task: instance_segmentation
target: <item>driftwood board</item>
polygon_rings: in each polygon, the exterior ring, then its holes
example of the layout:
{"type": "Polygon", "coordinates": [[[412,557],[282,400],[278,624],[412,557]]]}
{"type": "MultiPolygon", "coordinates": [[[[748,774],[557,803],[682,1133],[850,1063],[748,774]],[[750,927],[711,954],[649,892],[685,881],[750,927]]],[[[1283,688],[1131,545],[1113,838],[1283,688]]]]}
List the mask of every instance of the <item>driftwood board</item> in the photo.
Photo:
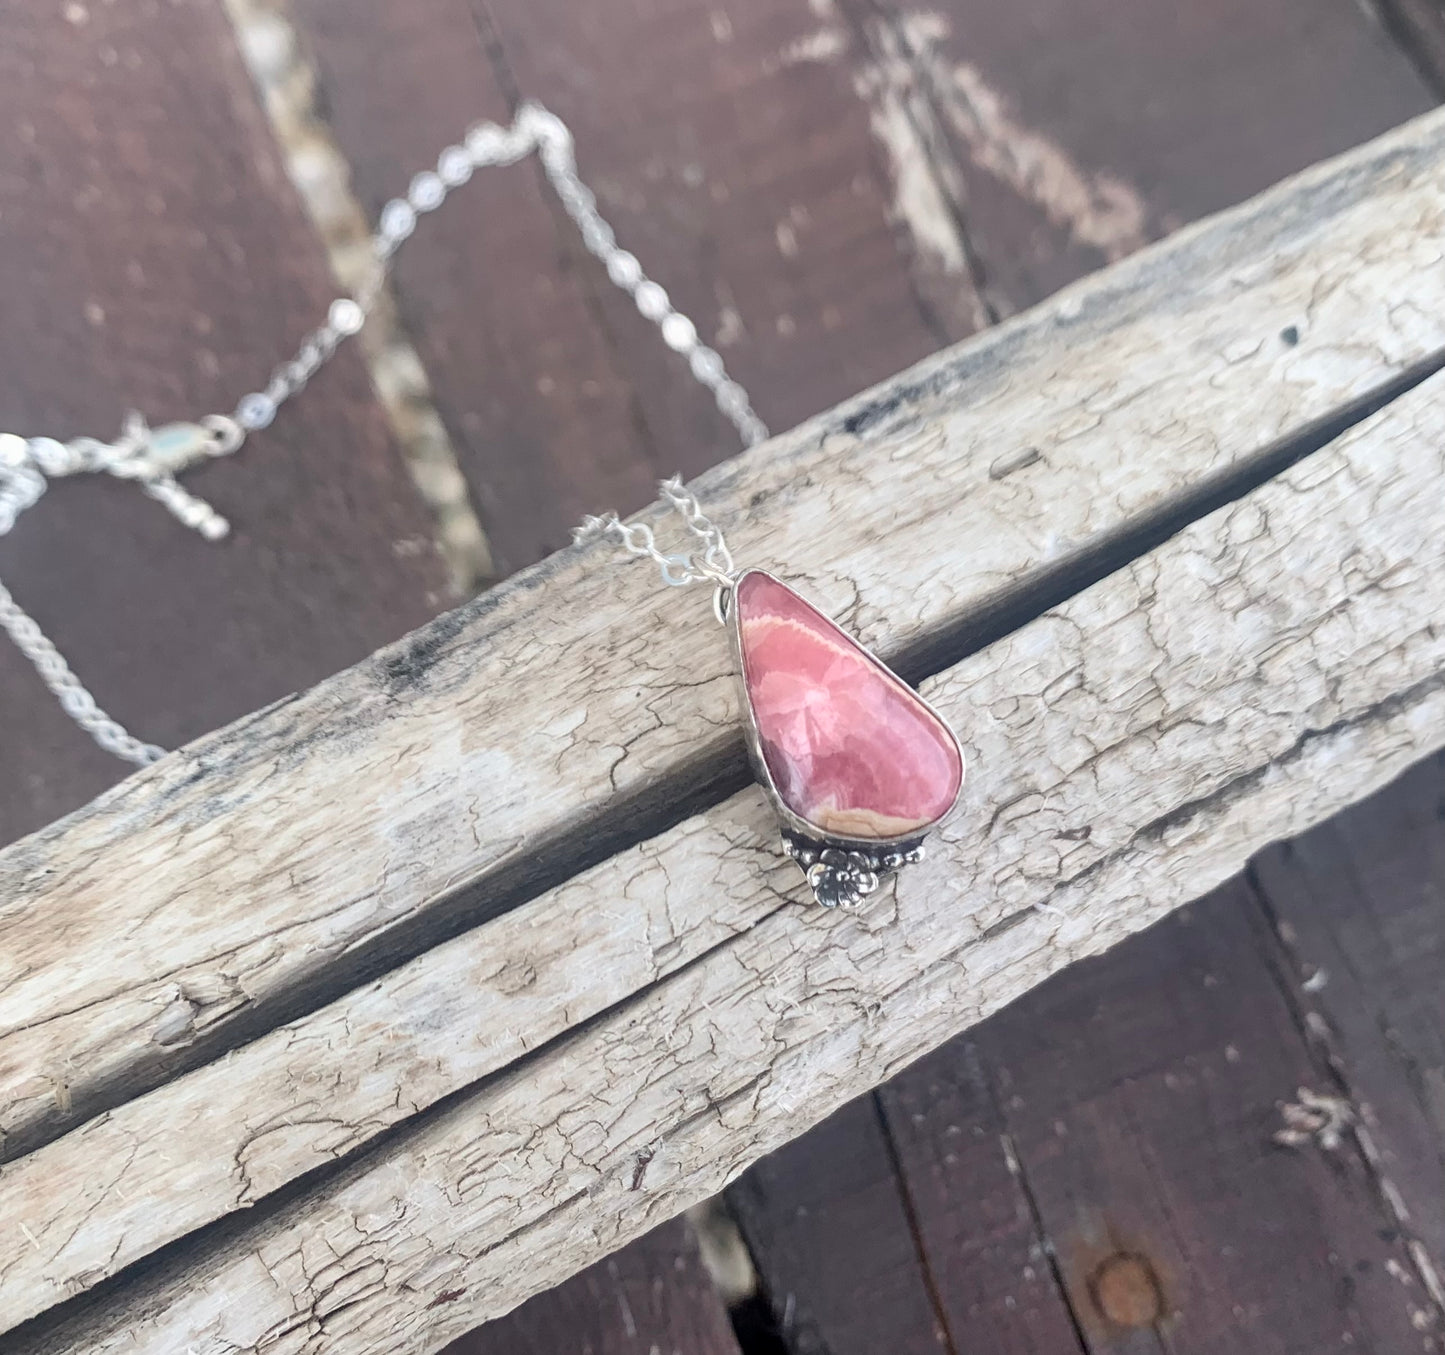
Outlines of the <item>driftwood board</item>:
{"type": "MultiPolygon", "coordinates": [[[[603,551],[563,553],[345,674],[197,744],[0,858],[5,949],[21,978],[0,994],[0,1127],[13,1153],[186,1064],[206,1059],[593,859],[745,775],[727,649],[699,599],[659,588],[643,568],[622,569],[603,551]],[[54,901],[59,878],[76,903],[62,945],[33,923],[32,900],[54,901]],[[326,834],[296,811],[299,804],[336,806],[326,834]],[[203,876],[211,894],[200,911],[186,897],[203,876]],[[100,852],[123,835],[123,862],[100,852]]],[[[1130,534],[1158,532],[1199,497],[1264,474],[1311,445],[1342,408],[1374,399],[1445,350],[1445,275],[1437,267],[1444,123],[1431,117],[1067,292],[1055,301],[712,473],[702,488],[740,558],[783,569],[886,656],[918,674],[1030,615],[1134,551],[1130,534]]]]}
{"type": "MultiPolygon", "coordinates": [[[[1251,848],[1312,821],[1445,739],[1445,644],[1418,609],[1445,554],[1445,509],[1427,487],[1442,473],[1440,381],[1431,381],[1333,446],[927,686],[944,711],[973,720],[964,737],[979,769],[970,808],[992,827],[983,842],[965,826],[892,894],[857,915],[821,916],[780,895],[783,871],[766,869],[767,814],[754,790],[596,868],[579,881],[596,910],[619,917],[613,951],[591,953],[599,968],[689,946],[718,908],[704,881],[726,879],[728,937],[619,1005],[358,1159],[339,1175],[254,1221],[209,1253],[138,1282],[124,1303],[45,1338],[51,1349],[170,1349],[185,1342],[268,1350],[331,1348],[346,1334],[361,1349],[394,1338],[431,1343],[511,1304],[723,1182],[754,1156],[1074,958],[1097,951],[1235,869],[1251,848]],[[1224,596],[1231,604],[1200,634],[1200,599],[1224,596]],[[627,939],[626,919],[650,914],[664,934],[627,939]],[[1344,541],[1359,570],[1324,570],[1344,541]],[[1338,666],[1319,662],[1327,632],[1339,632],[1338,666]],[[461,1288],[477,1306],[433,1302],[461,1288]]],[[[410,1024],[425,1029],[437,1061],[467,1033],[504,1026],[518,1005],[504,990],[470,1002],[451,971],[439,972],[410,1024]]],[[[204,1114],[211,1093],[186,1078],[111,1114],[144,1150],[184,1113],[204,1114]]],[[[567,886],[517,910],[533,934],[515,956],[487,946],[492,927],[460,939],[525,980],[536,937],[576,916],[577,890],[567,886]]],[[[327,1082],[324,1114],[345,1123],[349,1090],[327,1082]]],[[[388,1037],[361,1034],[334,1056],[339,1068],[361,1047],[384,1051],[388,1037]]],[[[358,1031],[370,996],[364,989],[342,1002],[358,1031]]],[[[205,1143],[215,1130],[197,1122],[185,1141],[205,1143]]],[[[328,1066],[319,1050],[306,1060],[309,1077],[328,1066]]],[[[44,1211],[20,1200],[8,1210],[17,1218],[44,1211]]],[[[66,1151],[67,1139],[15,1166],[66,1151]]]]}
{"type": "Polygon", "coordinates": [[[1321,426],[1431,364],[1442,345],[1428,292],[1439,251],[1441,121],[1429,119],[1089,283],[1042,310],[722,469],[705,484],[742,556],[787,567],[873,641],[923,671],[975,756],[968,810],[929,862],[857,917],[798,909],[755,790],[700,808],[737,774],[720,635],[684,629],[706,600],[656,598],[641,571],[611,572],[596,551],[564,556],[350,673],[192,748],[1,858],[6,951],[26,966],[4,995],[14,1026],[1,1044],[14,1160],[0,1176],[0,1199],[30,1234],[1,1259],[8,1319],[18,1320],[243,1202],[258,1170],[252,1215],[18,1340],[17,1349],[366,1349],[401,1338],[429,1349],[717,1187],[755,1156],[1075,957],[1098,950],[1231,872],[1261,843],[1314,821],[1445,740],[1442,642],[1431,627],[1442,541],[1440,380],[1428,380],[1320,451],[1321,426]],[[132,1143],[148,1186],[56,1207],[34,1193],[111,1137],[132,1143]],[[163,1139],[186,1125],[189,1157],[245,1158],[239,1175],[168,1176],[163,1139]],[[324,1124],[285,1124],[300,1078],[311,1080],[324,1124]],[[243,1067],[279,1076],[285,1092],[226,1098],[243,1067]],[[264,1194],[349,1151],[352,1160],[281,1199],[264,1194]],[[701,811],[668,829],[662,801],[685,791],[701,811]],[[972,644],[1074,593],[979,655],[972,644]],[[178,1219],[145,1203],[169,1190],[196,1212],[178,1219]],[[628,846],[621,811],[658,835],[628,846]],[[1231,495],[1241,497],[1158,544],[1158,539],[1231,495]]]}

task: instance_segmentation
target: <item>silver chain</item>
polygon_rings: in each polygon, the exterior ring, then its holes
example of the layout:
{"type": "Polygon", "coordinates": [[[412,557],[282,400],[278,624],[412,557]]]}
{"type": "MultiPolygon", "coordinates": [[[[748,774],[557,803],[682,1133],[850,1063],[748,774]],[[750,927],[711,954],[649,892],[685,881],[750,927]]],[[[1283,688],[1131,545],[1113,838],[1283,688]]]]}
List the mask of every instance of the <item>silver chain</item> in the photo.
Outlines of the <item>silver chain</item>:
{"type": "MultiPolygon", "coordinates": [[[[633,299],[640,313],[658,327],[667,346],[686,360],[693,377],[712,393],[719,410],[733,423],[747,447],[768,436],[742,387],[728,376],[719,353],[701,342],[693,323],[673,307],[665,289],[646,277],[636,257],[617,245],[614,232],[597,210],[595,196],[577,174],[573,137],[565,124],[540,104],[523,103],[509,127],[484,121],[442,152],[434,169],[415,174],[405,196],[386,203],[372,239],[375,273],[355,296],[333,300],[324,322],[304,338],[294,357],[276,367],[264,389],[242,396],[232,412],[151,429],[138,414],[128,415],[121,437],[109,443],[85,436],[65,441],[0,433],[0,537],[43,495],[49,480],[82,473],[100,473],[135,482],[183,524],[215,542],[229,533],[228,521],[178,483],[176,474],[201,460],[235,453],[250,434],[270,426],[282,404],[300,393],[346,339],[360,331],[382,293],[393,259],[422,216],[439,208],[452,190],[463,186],[478,168],[509,165],[533,152],[588,251],[603,263],[611,281],[633,299]]],[[[56,696],[65,712],[106,751],[142,767],[162,756],[165,750],[140,740],[104,712],[39,627],[0,582],[0,624],[56,696]]],[[[653,548],[649,529],[632,527],[625,532],[646,532],[647,547],[640,552],[696,573],[678,583],[732,574],[732,563],[721,537],[677,481],[664,488],[707,545],[699,566],[686,557],[664,557],[653,548]]]]}
{"type": "Polygon", "coordinates": [[[648,558],[658,565],[663,582],[676,588],[710,580],[715,586],[713,603],[715,618],[725,625],[736,579],[736,567],[721,530],[705,515],[697,498],[685,488],[680,476],[659,483],[660,496],[683,518],[686,529],[701,545],[701,551],[665,553],[658,548],[652,528],[643,522],[624,523],[615,512],[587,516],[573,534],[574,543],[580,545],[599,539],[611,540],[633,556],[648,558]]]}
{"type": "Polygon", "coordinates": [[[700,552],[664,553],[657,547],[653,530],[646,523],[624,523],[615,512],[587,516],[573,534],[574,542],[579,545],[598,539],[613,540],[631,555],[650,559],[658,565],[664,583],[675,588],[708,580],[724,588],[731,588],[736,567],[721,532],[704,514],[696,497],[686,490],[679,476],[659,483],[660,495],[683,517],[687,530],[703,545],[700,552]]]}

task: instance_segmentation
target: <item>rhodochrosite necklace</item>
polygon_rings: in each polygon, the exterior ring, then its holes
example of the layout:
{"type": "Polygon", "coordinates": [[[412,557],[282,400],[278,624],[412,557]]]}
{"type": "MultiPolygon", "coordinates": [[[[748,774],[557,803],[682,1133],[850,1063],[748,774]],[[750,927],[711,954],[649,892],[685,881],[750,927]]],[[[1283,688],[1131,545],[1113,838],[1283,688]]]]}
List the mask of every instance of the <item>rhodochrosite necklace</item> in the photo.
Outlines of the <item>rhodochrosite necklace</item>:
{"type": "MultiPolygon", "coordinates": [[[[799,862],[818,901],[829,906],[855,902],[876,890],[882,877],[919,856],[922,837],[954,807],[964,773],[958,741],[941,718],[888,669],[785,583],[759,570],[736,571],[722,535],[677,480],[661,487],[701,546],[696,554],[663,555],[646,524],[622,524],[614,514],[587,520],[578,536],[606,535],[658,563],[667,584],[714,583],[716,615],[730,627],[744,699],[746,731],[757,773],[781,821],[785,850],[799,862]]],[[[560,202],[613,283],[627,293],[750,446],[768,435],[743,389],[632,254],[621,248],[577,172],[571,134],[556,116],[532,102],[522,105],[510,127],[479,123],[383,208],[373,242],[374,276],[354,297],[339,297],[293,358],[277,367],[266,387],[241,398],[233,412],[154,428],[134,414],[114,442],[0,434],[0,537],[42,496],[52,478],[95,472],[130,481],[209,541],[224,538],[229,524],[180,485],[177,474],[207,458],[229,456],[264,428],[365,321],[377,302],[393,259],[420,222],[481,167],[506,165],[535,152],[560,202]]],[[[71,716],[105,750],[141,766],[161,758],[163,750],[134,736],[103,710],[46,636],[0,583],[0,622],[71,716]]]]}
{"type": "Polygon", "coordinates": [[[714,612],[730,631],[741,688],[745,731],[755,771],[780,821],[785,851],[799,863],[818,903],[829,906],[854,904],[877,889],[883,877],[922,855],[921,840],[955,808],[963,781],[963,756],[955,735],[940,715],[879,660],[782,580],[758,569],[736,570],[723,536],[677,479],[661,484],[662,493],[703,546],[699,554],[662,554],[648,525],[621,522],[615,514],[587,518],[576,534],[578,543],[600,537],[617,541],[631,554],[653,558],[670,586],[709,581],[715,585],[714,612]]]}

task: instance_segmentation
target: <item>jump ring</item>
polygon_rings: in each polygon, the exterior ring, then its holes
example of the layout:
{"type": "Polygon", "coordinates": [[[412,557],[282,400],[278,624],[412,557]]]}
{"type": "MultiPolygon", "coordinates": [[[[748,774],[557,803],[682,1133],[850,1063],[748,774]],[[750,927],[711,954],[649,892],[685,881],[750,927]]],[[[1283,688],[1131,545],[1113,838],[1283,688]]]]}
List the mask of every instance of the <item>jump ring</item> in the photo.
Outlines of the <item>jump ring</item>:
{"type": "Polygon", "coordinates": [[[216,457],[232,454],[241,446],[245,439],[245,431],[236,420],[224,414],[213,414],[201,419],[201,426],[213,435],[213,445],[207,449],[209,455],[216,457]]]}

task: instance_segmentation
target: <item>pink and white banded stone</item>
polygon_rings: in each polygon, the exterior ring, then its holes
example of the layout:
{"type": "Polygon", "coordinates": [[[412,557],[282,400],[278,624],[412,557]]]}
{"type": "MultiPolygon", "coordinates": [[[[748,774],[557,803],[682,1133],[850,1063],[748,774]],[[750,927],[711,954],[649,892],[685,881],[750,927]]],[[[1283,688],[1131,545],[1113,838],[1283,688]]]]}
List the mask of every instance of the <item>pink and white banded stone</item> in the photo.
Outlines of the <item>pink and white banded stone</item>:
{"type": "Polygon", "coordinates": [[[796,815],[824,836],[873,842],[921,834],[947,814],[958,796],[963,776],[962,757],[950,730],[912,690],[837,626],[788,587],[765,573],[749,570],[737,583],[734,602],[742,657],[744,686],[760,737],[762,757],[779,799],[796,815]]]}

